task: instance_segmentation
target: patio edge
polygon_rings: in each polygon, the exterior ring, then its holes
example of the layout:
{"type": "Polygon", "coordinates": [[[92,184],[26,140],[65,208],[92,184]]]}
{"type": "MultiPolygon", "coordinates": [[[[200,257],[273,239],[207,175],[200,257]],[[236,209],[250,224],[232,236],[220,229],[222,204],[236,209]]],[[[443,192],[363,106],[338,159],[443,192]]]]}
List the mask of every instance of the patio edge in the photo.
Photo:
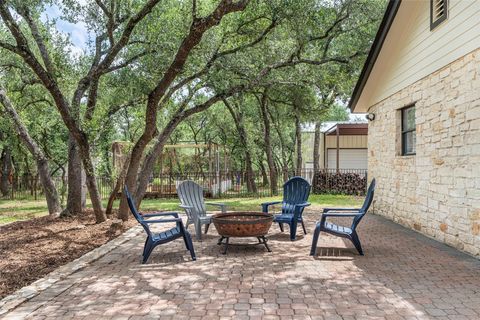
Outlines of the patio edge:
{"type": "MultiPolygon", "coordinates": [[[[86,253],[80,257],[62,266],[61,266],[39,279],[29,285],[19,289],[13,293],[0,300],[0,316],[4,315],[21,304],[31,299],[39,294],[59,281],[76,272],[79,271],[129,240],[138,235],[143,230],[138,226],[134,226],[116,238],[111,240],[100,246],[86,253]]],[[[62,292],[68,289],[66,287],[62,292]]]]}

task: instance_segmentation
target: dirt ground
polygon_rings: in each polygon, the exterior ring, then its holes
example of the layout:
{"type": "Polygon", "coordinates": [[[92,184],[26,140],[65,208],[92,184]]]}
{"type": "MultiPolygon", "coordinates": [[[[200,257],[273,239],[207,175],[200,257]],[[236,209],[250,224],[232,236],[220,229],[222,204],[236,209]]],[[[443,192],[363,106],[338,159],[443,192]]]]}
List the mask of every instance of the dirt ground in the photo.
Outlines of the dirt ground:
{"type": "Polygon", "coordinates": [[[114,220],[109,220],[100,224],[95,224],[93,211],[87,211],[77,216],[54,218],[47,216],[24,221],[16,222],[0,227],[0,298],[4,297],[18,289],[31,283],[57,268],[79,257],[97,247],[120,235],[123,231],[137,223],[134,218],[123,224],[112,224],[114,220]]]}

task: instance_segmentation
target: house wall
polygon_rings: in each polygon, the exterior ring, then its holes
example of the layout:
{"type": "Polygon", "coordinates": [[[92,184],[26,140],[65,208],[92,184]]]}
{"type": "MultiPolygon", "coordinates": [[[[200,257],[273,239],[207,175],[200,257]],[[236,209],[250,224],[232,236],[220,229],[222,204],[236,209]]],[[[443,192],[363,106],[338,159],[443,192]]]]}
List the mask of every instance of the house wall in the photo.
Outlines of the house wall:
{"type": "Polygon", "coordinates": [[[476,256],[480,256],[480,51],[479,48],[443,68],[399,91],[371,107],[368,111],[376,114],[376,119],[369,123],[369,178],[377,177],[377,188],[374,207],[376,213],[383,215],[403,225],[476,256]],[[398,109],[416,101],[416,156],[400,156],[400,114],[398,109]]]}
{"type": "MultiPolygon", "coordinates": [[[[314,134],[313,132],[302,132],[302,148],[303,168],[308,169],[313,168],[313,156],[314,134]]],[[[357,149],[367,148],[368,146],[367,140],[368,140],[367,135],[346,135],[339,137],[340,144],[340,148],[357,149]]],[[[326,158],[326,149],[331,148],[336,148],[336,136],[325,136],[321,132],[320,141],[320,168],[325,168],[326,158]]]]}
{"type": "Polygon", "coordinates": [[[479,47],[480,39],[480,0],[449,0],[448,11],[448,19],[430,32],[430,1],[423,1],[402,1],[394,22],[391,27],[360,98],[355,108],[355,112],[365,112],[367,108],[436,71],[479,47]]]}
{"type": "MultiPolygon", "coordinates": [[[[367,148],[368,146],[368,136],[366,135],[343,135],[345,136],[340,136],[339,139],[340,148],[351,148],[349,149],[358,148],[367,148]]],[[[337,139],[336,136],[334,136],[328,135],[330,136],[326,136],[326,148],[336,148],[337,143],[337,139]]]]}

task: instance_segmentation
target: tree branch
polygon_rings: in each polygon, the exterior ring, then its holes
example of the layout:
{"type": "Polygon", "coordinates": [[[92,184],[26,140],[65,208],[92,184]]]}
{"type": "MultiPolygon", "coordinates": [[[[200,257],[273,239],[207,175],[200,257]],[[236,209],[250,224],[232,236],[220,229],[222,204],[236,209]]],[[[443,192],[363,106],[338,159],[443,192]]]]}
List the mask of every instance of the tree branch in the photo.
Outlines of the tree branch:
{"type": "MultiPolygon", "coordinates": [[[[113,34],[115,23],[115,19],[113,11],[110,11],[106,6],[101,0],[95,0],[95,1],[100,8],[108,19],[107,26],[107,33],[110,44],[110,46],[114,46],[114,38],[113,34]]],[[[113,0],[111,5],[113,6],[113,0]]]]}
{"type": "Polygon", "coordinates": [[[33,18],[31,16],[29,11],[27,7],[23,7],[19,10],[19,14],[24,18],[28,25],[32,35],[38,48],[46,69],[46,71],[53,75],[54,71],[53,65],[47,48],[46,47],[37,25],[33,18]]]}
{"type": "Polygon", "coordinates": [[[112,66],[102,72],[102,74],[106,74],[123,68],[128,66],[139,59],[140,58],[147,55],[148,54],[155,52],[155,50],[151,50],[147,51],[144,51],[133,56],[126,60],[122,63],[115,65],[112,66]]]}

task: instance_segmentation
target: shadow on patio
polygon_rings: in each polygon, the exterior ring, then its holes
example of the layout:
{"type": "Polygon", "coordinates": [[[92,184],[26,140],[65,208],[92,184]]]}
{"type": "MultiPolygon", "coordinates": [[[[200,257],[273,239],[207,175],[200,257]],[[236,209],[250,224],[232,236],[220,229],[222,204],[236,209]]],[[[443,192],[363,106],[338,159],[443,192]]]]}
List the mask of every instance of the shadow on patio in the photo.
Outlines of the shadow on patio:
{"type": "Polygon", "coordinates": [[[272,225],[269,244],[273,252],[269,254],[262,246],[248,247],[232,247],[227,255],[221,255],[214,227],[203,242],[194,242],[199,260],[192,262],[181,240],[155,249],[148,264],[141,266],[140,261],[144,235],[126,243],[84,269],[61,281],[15,310],[30,318],[59,317],[64,319],[85,317],[106,318],[111,317],[194,319],[244,318],[287,319],[295,317],[309,319],[425,319],[437,317],[444,319],[478,319],[480,315],[480,262],[455,250],[415,233],[378,216],[368,214],[358,230],[365,250],[365,256],[359,256],[351,244],[324,234],[320,238],[317,258],[308,256],[314,222],[319,214],[311,212],[305,215],[309,234],[295,242],[289,242],[287,233],[279,234],[278,226],[272,225]]]}

